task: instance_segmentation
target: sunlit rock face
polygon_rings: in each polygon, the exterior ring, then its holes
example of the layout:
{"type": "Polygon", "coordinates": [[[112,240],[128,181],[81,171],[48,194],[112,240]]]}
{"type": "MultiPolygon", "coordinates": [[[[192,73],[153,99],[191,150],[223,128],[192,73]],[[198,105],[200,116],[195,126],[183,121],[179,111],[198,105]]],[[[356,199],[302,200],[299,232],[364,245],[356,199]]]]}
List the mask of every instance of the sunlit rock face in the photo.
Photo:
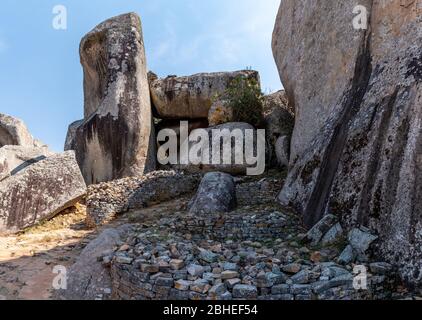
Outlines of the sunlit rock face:
{"type": "Polygon", "coordinates": [[[99,25],[82,39],[80,46],[80,53],[84,74],[85,116],[83,123],[72,125],[67,149],[72,149],[76,151],[77,159],[84,177],[88,184],[98,183],[129,176],[140,175],[155,169],[155,151],[154,132],[152,124],[151,106],[147,73],[145,52],[140,18],[136,14],[130,13],[109,19],[99,25]]]}
{"type": "Polygon", "coordinates": [[[398,267],[404,279],[415,285],[420,285],[422,280],[422,62],[422,16],[418,1],[394,1],[350,0],[344,1],[282,0],[273,36],[273,52],[288,96],[296,111],[295,127],[292,140],[289,177],[279,197],[282,203],[294,206],[301,212],[308,227],[312,226],[328,213],[339,216],[345,226],[363,225],[368,227],[379,234],[378,253],[398,267]],[[363,30],[354,29],[354,10],[357,5],[363,5],[368,13],[368,28],[363,30]]]}

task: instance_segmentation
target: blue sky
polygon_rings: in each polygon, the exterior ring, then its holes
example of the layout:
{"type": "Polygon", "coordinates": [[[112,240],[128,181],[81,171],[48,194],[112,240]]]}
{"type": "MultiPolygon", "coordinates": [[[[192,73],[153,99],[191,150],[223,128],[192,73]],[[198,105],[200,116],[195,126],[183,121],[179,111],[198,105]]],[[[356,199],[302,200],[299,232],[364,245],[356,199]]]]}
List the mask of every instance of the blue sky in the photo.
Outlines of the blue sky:
{"type": "Polygon", "coordinates": [[[80,39],[97,24],[110,17],[127,12],[137,12],[142,18],[148,65],[148,69],[163,77],[170,74],[185,75],[201,72],[228,71],[251,67],[261,73],[263,89],[268,92],[279,90],[281,85],[271,50],[271,36],[280,0],[89,0],[2,0],[0,15],[0,112],[15,116],[24,120],[33,135],[49,145],[54,151],[62,151],[68,124],[83,117],[82,70],[79,61],[78,50],[80,39]],[[68,20],[68,29],[64,31],[55,30],[51,25],[54,17],[52,10],[55,5],[63,5],[67,8],[68,20]]]}

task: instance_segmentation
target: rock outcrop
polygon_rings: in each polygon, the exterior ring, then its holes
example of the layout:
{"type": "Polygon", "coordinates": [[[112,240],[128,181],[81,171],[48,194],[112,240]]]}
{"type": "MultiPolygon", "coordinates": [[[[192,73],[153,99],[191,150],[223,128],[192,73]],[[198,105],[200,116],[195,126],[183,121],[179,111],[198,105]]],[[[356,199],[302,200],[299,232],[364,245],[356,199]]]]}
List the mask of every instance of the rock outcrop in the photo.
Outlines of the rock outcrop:
{"type": "Polygon", "coordinates": [[[182,77],[170,76],[164,79],[159,79],[155,77],[151,76],[150,87],[153,105],[158,118],[167,119],[180,119],[184,120],[189,119],[208,118],[208,114],[215,97],[224,93],[232,81],[238,77],[243,77],[249,79],[254,79],[259,82],[260,81],[258,72],[254,71],[244,70],[245,71],[230,72],[204,73],[182,77]]]}
{"type": "MultiPolygon", "coordinates": [[[[84,122],[78,126],[75,134],[69,132],[69,139],[73,141],[71,148],[75,150],[78,162],[87,184],[93,184],[129,176],[140,175],[155,169],[155,141],[152,121],[151,104],[147,76],[145,52],[140,19],[136,14],[131,13],[109,19],[99,25],[82,39],[80,46],[80,53],[84,74],[85,114],[84,122]]],[[[75,126],[71,126],[71,132],[75,126]]]]}
{"type": "Polygon", "coordinates": [[[0,113],[0,147],[9,145],[13,145],[33,147],[42,147],[43,145],[41,142],[33,138],[26,126],[22,121],[16,118],[0,113]]]}
{"type": "Polygon", "coordinates": [[[422,114],[422,17],[417,1],[407,1],[407,6],[398,1],[373,1],[369,0],[327,1],[284,0],[281,4],[273,36],[273,52],[290,102],[296,108],[296,121],[292,141],[289,177],[278,199],[284,204],[290,204],[303,213],[307,226],[312,227],[327,213],[339,216],[343,225],[349,230],[355,226],[366,226],[379,236],[379,247],[377,253],[398,268],[404,280],[413,285],[421,285],[422,279],[422,114]],[[364,6],[370,15],[368,29],[356,30],[353,24],[353,10],[358,5],[364,6]]]}
{"type": "Polygon", "coordinates": [[[45,219],[49,219],[65,209],[75,204],[86,193],[86,186],[82,177],[73,152],[69,151],[62,154],[54,155],[29,166],[8,178],[0,182],[0,198],[2,204],[0,208],[0,233],[11,233],[16,232],[33,225],[45,219]]]}

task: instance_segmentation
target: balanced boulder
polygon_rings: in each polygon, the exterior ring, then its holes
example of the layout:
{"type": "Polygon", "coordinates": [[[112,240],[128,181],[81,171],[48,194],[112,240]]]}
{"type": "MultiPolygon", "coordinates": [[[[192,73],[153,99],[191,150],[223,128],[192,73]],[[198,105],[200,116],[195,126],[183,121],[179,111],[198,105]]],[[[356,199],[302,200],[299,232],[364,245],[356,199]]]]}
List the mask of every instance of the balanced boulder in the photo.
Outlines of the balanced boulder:
{"type": "Polygon", "coordinates": [[[225,92],[233,80],[239,77],[250,79],[254,79],[259,82],[259,75],[257,71],[243,70],[245,71],[209,73],[203,73],[182,77],[170,76],[164,79],[159,79],[150,75],[150,88],[153,105],[159,119],[189,119],[208,118],[208,114],[214,99],[225,92]]]}
{"type": "Polygon", "coordinates": [[[80,46],[80,53],[84,74],[85,115],[84,122],[73,124],[69,131],[68,148],[74,149],[83,175],[88,185],[134,175],[140,175],[155,169],[155,141],[152,121],[151,104],[147,76],[145,52],[140,19],[136,14],[130,13],[109,19],[99,25],[82,39],[80,46]]]}
{"type": "Polygon", "coordinates": [[[29,166],[0,182],[0,200],[2,204],[0,207],[0,233],[12,233],[34,225],[40,221],[54,217],[58,213],[73,205],[85,195],[86,190],[86,186],[75,159],[74,153],[70,151],[62,154],[54,155],[29,166]]]}

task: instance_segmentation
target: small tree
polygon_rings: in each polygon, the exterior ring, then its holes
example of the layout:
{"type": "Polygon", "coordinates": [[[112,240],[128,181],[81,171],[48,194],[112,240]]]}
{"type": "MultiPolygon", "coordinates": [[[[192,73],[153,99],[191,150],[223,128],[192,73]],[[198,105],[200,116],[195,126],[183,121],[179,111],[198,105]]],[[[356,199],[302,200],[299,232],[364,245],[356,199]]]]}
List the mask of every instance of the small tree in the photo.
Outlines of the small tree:
{"type": "Polygon", "coordinates": [[[263,104],[262,99],[263,95],[260,88],[259,82],[256,80],[238,76],[230,84],[222,97],[227,103],[229,108],[231,108],[233,112],[233,121],[238,122],[245,122],[255,126],[256,127],[261,127],[263,123],[263,104]]]}

